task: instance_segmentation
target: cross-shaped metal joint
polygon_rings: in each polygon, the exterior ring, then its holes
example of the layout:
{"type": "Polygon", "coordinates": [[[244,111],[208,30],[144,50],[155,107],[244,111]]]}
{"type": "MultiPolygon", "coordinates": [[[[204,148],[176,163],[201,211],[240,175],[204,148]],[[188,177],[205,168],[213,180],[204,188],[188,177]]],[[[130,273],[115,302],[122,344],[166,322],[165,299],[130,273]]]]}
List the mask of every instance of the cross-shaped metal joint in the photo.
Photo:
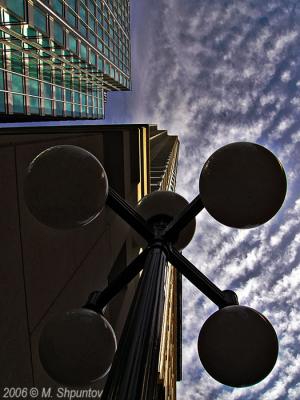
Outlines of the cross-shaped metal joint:
{"type": "Polygon", "coordinates": [[[111,188],[108,191],[107,204],[148,242],[148,246],[102,291],[94,291],[89,297],[87,302],[84,307],[101,313],[103,309],[119,291],[133,279],[142,269],[147,253],[155,248],[159,248],[165,255],[167,260],[192,283],[220,308],[232,305],[239,305],[236,293],[230,290],[226,290],[222,291],[181,254],[173,245],[180,231],[204,208],[199,194],[176,218],[173,219],[165,215],[158,215],[146,221],[143,217],[111,188]]]}

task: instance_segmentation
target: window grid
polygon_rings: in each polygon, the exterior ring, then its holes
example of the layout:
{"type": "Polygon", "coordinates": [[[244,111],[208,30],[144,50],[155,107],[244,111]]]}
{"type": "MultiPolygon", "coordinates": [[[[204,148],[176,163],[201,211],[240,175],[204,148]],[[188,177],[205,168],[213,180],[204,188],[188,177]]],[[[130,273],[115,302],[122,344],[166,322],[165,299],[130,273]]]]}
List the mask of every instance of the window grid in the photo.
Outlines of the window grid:
{"type": "MultiPolygon", "coordinates": [[[[128,77],[130,73],[129,48],[129,6],[127,1],[59,0],[51,0],[43,2],[56,13],[57,17],[49,18],[49,11],[40,4],[34,1],[33,16],[33,25],[22,25],[22,21],[26,21],[26,11],[27,1],[23,0],[23,7],[13,8],[14,0],[7,0],[7,8],[9,12],[0,7],[0,37],[10,39],[23,50],[30,51],[28,65],[28,76],[22,70],[16,71],[13,63],[11,69],[4,67],[5,59],[8,55],[9,46],[1,45],[0,50],[4,49],[0,68],[4,81],[0,86],[0,112],[3,112],[3,95],[8,92],[6,81],[7,77],[22,76],[23,84],[17,77],[13,78],[22,88],[14,92],[17,113],[22,109],[37,112],[38,108],[48,110],[53,109],[64,115],[73,116],[103,114],[103,90],[123,90],[130,87],[130,81],[128,77]],[[63,86],[58,85],[59,78],[55,82],[55,65],[60,69],[65,69],[72,77],[62,74],[63,86]],[[92,93],[96,83],[98,87],[100,81],[102,86],[98,91],[96,96],[92,93]],[[63,18],[74,30],[69,29],[58,18],[63,18]],[[85,87],[85,79],[91,79],[91,88],[85,87]],[[76,102],[79,96],[86,95],[86,100],[76,102]],[[47,98],[42,90],[47,87],[47,98]],[[81,73],[81,78],[73,75],[81,73]],[[97,53],[91,46],[98,49],[97,53]],[[42,60],[37,63],[36,58],[42,60]],[[37,45],[44,47],[41,50],[37,45]]],[[[18,66],[24,66],[21,61],[18,66]]]]}
{"type": "Polygon", "coordinates": [[[51,81],[43,79],[43,69],[39,63],[38,73],[38,77],[34,78],[29,75],[11,70],[0,68],[0,72],[7,78],[10,77],[10,79],[5,79],[11,82],[11,89],[9,92],[4,85],[0,85],[0,93],[11,93],[13,100],[13,110],[17,113],[24,113],[25,102],[27,104],[30,114],[40,114],[39,110],[43,100],[51,101],[52,107],[60,109],[58,115],[67,116],[73,116],[73,109],[77,109],[77,116],[84,116],[102,118],[103,114],[102,100],[103,94],[101,89],[95,89],[93,86],[89,87],[78,78],[76,87],[80,90],[75,90],[74,86],[67,86],[55,84],[55,74],[52,70],[51,81]],[[24,108],[21,104],[21,96],[23,100],[24,108]],[[86,97],[88,102],[81,101],[86,97]],[[34,98],[38,102],[33,102],[34,98]],[[44,94],[45,87],[47,92],[44,94]]]}

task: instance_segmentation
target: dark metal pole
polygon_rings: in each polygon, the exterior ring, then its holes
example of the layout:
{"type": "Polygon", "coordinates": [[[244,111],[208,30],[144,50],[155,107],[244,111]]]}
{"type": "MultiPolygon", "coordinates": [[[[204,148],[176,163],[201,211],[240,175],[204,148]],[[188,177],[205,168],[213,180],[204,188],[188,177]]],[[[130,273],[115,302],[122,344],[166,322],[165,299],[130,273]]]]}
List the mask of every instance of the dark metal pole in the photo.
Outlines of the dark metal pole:
{"type": "Polygon", "coordinates": [[[129,312],[107,381],[101,399],[104,400],[153,400],[156,396],[158,373],[158,365],[161,333],[164,303],[164,287],[166,259],[166,251],[161,241],[158,241],[151,245],[146,258],[143,271],[131,306],[129,312]]]}
{"type": "Polygon", "coordinates": [[[168,261],[179,271],[193,284],[212,301],[220,308],[232,305],[238,304],[238,299],[236,294],[232,291],[228,290],[222,291],[181,254],[174,248],[170,244],[168,255],[168,261]]]}

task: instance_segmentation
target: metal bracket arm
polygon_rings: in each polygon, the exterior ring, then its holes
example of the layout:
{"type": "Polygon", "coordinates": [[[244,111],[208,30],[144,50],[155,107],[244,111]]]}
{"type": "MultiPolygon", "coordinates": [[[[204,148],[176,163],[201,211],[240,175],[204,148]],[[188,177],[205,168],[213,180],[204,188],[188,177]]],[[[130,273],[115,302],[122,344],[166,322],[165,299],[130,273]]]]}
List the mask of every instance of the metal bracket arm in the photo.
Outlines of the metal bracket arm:
{"type": "Polygon", "coordinates": [[[106,288],[102,291],[95,291],[90,294],[87,302],[84,306],[84,308],[87,308],[97,312],[101,312],[102,310],[121,289],[127,284],[143,269],[145,260],[149,250],[147,247],[143,252],[136,257],[116,278],[112,280],[106,288]]]}
{"type": "Polygon", "coordinates": [[[222,291],[181,254],[174,248],[169,244],[168,261],[180,272],[193,284],[212,301],[220,308],[226,307],[226,306],[238,304],[238,300],[236,294],[233,292],[228,290],[222,291]]]}
{"type": "Polygon", "coordinates": [[[167,240],[171,240],[201,211],[204,207],[200,195],[196,196],[194,200],[186,206],[178,216],[167,226],[166,231],[164,237],[167,240]]]}
{"type": "Polygon", "coordinates": [[[106,203],[110,208],[114,211],[138,233],[146,240],[150,242],[154,239],[154,235],[152,231],[149,227],[146,222],[125,200],[120,197],[116,191],[109,187],[106,203]]]}

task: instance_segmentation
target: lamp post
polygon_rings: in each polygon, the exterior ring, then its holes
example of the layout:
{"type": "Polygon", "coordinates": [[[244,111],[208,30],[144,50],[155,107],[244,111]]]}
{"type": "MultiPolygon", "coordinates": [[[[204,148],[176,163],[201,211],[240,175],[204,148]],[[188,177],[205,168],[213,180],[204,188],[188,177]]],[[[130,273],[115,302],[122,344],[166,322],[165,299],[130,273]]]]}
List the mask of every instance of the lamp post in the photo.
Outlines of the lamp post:
{"type": "Polygon", "coordinates": [[[25,184],[25,198],[29,209],[38,220],[57,229],[68,229],[85,225],[97,217],[106,203],[134,229],[144,250],[102,291],[92,292],[82,309],[74,310],[51,320],[45,327],[41,335],[39,350],[41,362],[49,375],[62,384],[74,386],[89,384],[109,373],[102,398],[106,400],[127,400],[155,399],[157,395],[156,383],[164,301],[164,277],[168,262],[172,265],[220,308],[206,321],[199,334],[198,347],[199,357],[208,373],[217,380],[227,385],[238,387],[253,385],[267,376],[275,364],[278,352],[277,336],[271,324],[262,314],[248,307],[239,305],[237,296],[232,290],[221,290],[184,257],[180,252],[192,239],[195,228],[195,216],[204,208],[219,222],[234,228],[252,228],[264,223],[274,216],[283,203],[286,192],[286,178],[282,165],[270,151],[259,145],[246,142],[239,142],[222,147],[209,158],[203,167],[200,178],[200,194],[190,203],[174,192],[154,192],[144,198],[135,210],[112,189],[108,187],[105,171],[99,161],[87,151],[75,146],[55,146],[39,154],[30,164],[25,184]],[[103,316],[103,310],[112,298],[142,270],[142,274],[115,354],[116,341],[112,328],[103,316]]]}

